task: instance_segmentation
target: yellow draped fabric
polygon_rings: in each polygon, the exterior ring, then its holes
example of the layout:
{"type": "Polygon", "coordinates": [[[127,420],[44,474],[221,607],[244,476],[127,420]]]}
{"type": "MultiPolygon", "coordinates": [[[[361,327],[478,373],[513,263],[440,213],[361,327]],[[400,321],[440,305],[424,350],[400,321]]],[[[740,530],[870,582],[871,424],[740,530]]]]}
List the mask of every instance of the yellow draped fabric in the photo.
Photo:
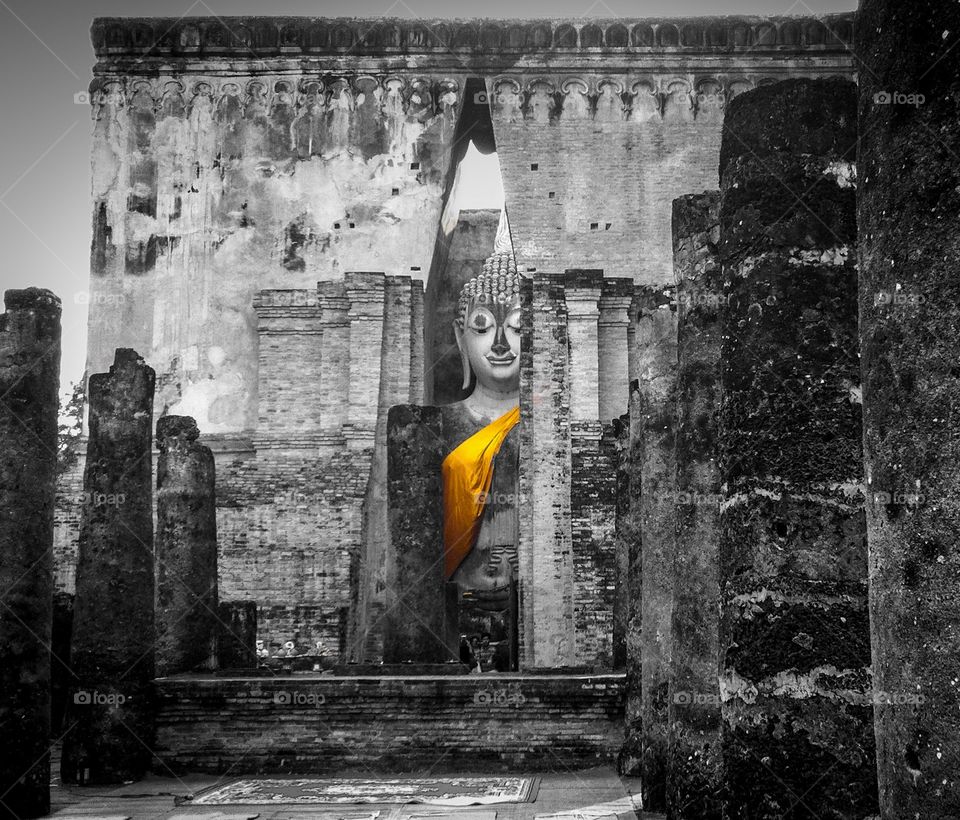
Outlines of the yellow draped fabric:
{"type": "Polygon", "coordinates": [[[443,461],[442,470],[444,501],[444,563],[445,577],[448,581],[475,545],[493,476],[493,462],[505,438],[520,419],[520,408],[516,407],[462,442],[443,461]]]}

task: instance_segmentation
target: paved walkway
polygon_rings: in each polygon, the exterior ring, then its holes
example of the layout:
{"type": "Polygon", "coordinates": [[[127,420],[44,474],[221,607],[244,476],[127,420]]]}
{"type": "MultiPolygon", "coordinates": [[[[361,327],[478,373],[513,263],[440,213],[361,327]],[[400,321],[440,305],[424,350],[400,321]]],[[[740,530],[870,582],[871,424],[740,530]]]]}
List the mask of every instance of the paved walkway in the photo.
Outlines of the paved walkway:
{"type": "Polygon", "coordinates": [[[461,818],[465,820],[638,820],[663,820],[663,816],[634,810],[632,796],[640,790],[638,780],[618,777],[612,769],[540,773],[541,783],[536,802],[465,808],[448,808],[418,805],[372,804],[339,807],[215,806],[193,807],[187,805],[175,806],[174,799],[213,785],[223,778],[207,775],[190,775],[179,778],[149,777],[140,782],[120,787],[86,787],[55,785],[52,791],[52,816],[61,820],[277,820],[428,820],[444,818],[461,818]]]}

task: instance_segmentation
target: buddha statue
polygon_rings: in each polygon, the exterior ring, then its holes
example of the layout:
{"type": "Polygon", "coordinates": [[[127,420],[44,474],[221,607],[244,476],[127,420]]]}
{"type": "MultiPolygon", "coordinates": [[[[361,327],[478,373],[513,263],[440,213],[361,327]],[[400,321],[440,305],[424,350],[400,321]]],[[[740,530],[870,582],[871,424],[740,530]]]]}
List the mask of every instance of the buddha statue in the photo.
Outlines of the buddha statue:
{"type": "Polygon", "coordinates": [[[520,282],[503,214],[493,255],[484,262],[481,273],[462,287],[453,328],[463,366],[464,390],[473,389],[463,401],[439,407],[392,407],[388,419],[388,503],[393,547],[404,555],[398,559],[407,572],[395,571],[389,584],[396,584],[397,610],[385,637],[385,660],[458,659],[464,640],[481,648],[480,669],[516,669],[518,527],[517,502],[520,343],[521,333],[520,282]],[[438,619],[429,601],[442,601],[443,617],[438,619]],[[414,599],[409,588],[416,581],[418,592],[414,599]]]}

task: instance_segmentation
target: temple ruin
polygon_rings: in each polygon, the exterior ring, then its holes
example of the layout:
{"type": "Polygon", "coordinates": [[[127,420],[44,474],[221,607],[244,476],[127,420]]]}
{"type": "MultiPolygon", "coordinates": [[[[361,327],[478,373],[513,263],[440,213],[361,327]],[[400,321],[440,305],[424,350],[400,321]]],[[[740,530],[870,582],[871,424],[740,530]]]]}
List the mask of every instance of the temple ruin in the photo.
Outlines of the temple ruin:
{"type": "MultiPolygon", "coordinates": [[[[955,230],[924,225],[924,189],[940,170],[906,187],[918,205],[899,223],[891,178],[918,128],[957,127],[956,108],[910,109],[873,100],[887,88],[955,96],[956,52],[925,76],[906,76],[885,33],[906,15],[882,0],[866,0],[854,42],[855,15],[589,20],[452,20],[280,18],[97,18],[92,27],[93,218],[88,340],[89,407],[80,459],[57,483],[3,497],[3,504],[37,503],[35,551],[18,561],[53,556],[47,577],[30,580],[27,605],[52,582],[72,615],[64,781],[118,783],[158,766],[169,772],[413,771],[433,766],[490,771],[607,766],[639,779],[643,807],[675,817],[956,817],[960,809],[955,679],[958,648],[954,536],[933,533],[932,511],[955,520],[954,472],[938,419],[951,414],[958,369],[917,351],[933,337],[956,341],[949,312],[930,330],[925,313],[892,312],[897,293],[954,287],[955,230]],[[463,164],[469,150],[498,158],[503,209],[463,207],[463,164]],[[467,524],[451,525],[452,469],[487,469],[467,524]],[[950,717],[944,731],[930,705],[876,707],[878,692],[931,696],[950,717]],[[476,462],[449,461],[472,441],[476,462]],[[469,541],[452,562],[451,531],[469,541]],[[894,246],[918,240],[916,258],[894,246]],[[917,355],[892,366],[902,345],[917,355]],[[922,379],[929,367],[947,387],[922,379]]],[[[0,341],[23,358],[54,325],[53,295],[10,291],[0,341]]],[[[0,714],[29,713],[27,749],[48,729],[19,688],[0,714]]],[[[960,22],[952,8],[942,24],[910,23],[934,54],[960,22]]],[[[2,442],[44,460],[0,414],[2,442]]],[[[0,651],[24,635],[0,613],[0,651]]],[[[25,785],[22,805],[43,805],[42,784],[25,785]]],[[[27,619],[48,631],[53,610],[38,605],[27,619]]],[[[956,222],[957,201],[942,193],[943,216],[956,222]]],[[[0,548],[15,550],[4,522],[0,548]]]]}

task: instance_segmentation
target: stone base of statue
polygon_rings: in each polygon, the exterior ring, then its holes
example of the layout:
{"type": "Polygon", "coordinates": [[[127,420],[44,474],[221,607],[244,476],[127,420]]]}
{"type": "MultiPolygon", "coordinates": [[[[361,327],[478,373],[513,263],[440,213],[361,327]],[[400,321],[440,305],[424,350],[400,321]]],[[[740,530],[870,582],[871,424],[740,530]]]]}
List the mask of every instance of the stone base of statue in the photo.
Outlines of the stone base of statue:
{"type": "Polygon", "coordinates": [[[467,590],[458,595],[458,617],[460,633],[469,645],[482,672],[493,671],[504,672],[518,669],[518,603],[517,584],[514,579],[506,588],[494,590],[492,595],[486,590],[467,590]]]}

